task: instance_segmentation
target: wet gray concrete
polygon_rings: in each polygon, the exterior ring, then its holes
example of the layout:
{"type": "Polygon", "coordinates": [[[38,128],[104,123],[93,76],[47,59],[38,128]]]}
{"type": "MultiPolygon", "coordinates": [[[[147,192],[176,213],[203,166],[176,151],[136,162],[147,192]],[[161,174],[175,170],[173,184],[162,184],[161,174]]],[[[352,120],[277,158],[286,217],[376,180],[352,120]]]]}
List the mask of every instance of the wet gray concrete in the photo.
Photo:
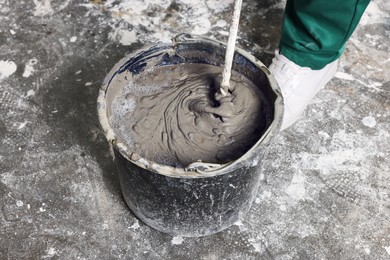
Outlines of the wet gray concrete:
{"type": "MultiPolygon", "coordinates": [[[[153,230],[136,219],[129,211],[120,194],[118,179],[106,142],[99,128],[96,112],[97,91],[104,77],[115,63],[129,52],[146,44],[168,39],[178,32],[198,33],[226,41],[232,1],[200,0],[64,1],[50,0],[17,1],[0,0],[0,259],[274,259],[390,259],[390,139],[389,135],[390,101],[390,4],[385,0],[373,0],[342,56],[336,77],[315,98],[300,121],[277,137],[262,165],[264,177],[251,211],[232,227],[215,235],[198,238],[172,237],[153,230]]],[[[258,1],[245,1],[239,35],[239,46],[251,52],[268,66],[277,44],[284,3],[276,0],[258,1]]]]}

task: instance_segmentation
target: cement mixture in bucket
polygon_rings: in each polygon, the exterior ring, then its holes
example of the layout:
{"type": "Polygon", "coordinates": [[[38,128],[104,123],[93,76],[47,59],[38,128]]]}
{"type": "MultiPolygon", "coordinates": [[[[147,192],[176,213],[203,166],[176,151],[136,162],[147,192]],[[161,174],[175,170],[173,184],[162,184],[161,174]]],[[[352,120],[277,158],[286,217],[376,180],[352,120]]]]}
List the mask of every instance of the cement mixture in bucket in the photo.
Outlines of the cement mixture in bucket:
{"type": "Polygon", "coordinates": [[[177,167],[183,167],[198,161],[223,164],[237,159],[249,150],[260,138],[266,127],[266,113],[262,93],[250,80],[233,70],[230,82],[230,94],[226,96],[218,96],[218,91],[222,67],[203,64],[178,64],[147,69],[141,73],[135,75],[130,72],[125,72],[117,76],[116,81],[122,83],[118,89],[111,85],[111,89],[115,94],[108,114],[110,123],[117,135],[118,139],[125,143],[131,151],[146,159],[162,164],[177,167]]]}

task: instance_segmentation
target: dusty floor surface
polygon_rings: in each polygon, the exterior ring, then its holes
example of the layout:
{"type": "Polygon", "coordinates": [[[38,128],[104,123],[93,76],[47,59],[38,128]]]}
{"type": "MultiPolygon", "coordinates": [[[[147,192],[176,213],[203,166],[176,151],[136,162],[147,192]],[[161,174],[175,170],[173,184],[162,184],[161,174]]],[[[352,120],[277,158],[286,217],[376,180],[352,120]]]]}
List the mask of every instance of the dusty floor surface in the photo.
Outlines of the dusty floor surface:
{"type": "MultiPolygon", "coordinates": [[[[117,175],[104,138],[99,128],[96,112],[97,91],[104,77],[117,61],[135,48],[161,40],[166,41],[177,32],[189,32],[207,35],[225,41],[232,1],[200,0],[172,0],[82,1],[38,0],[22,1],[0,0],[0,259],[294,259],[390,259],[390,54],[390,3],[385,0],[373,0],[341,59],[337,75],[313,101],[301,121],[277,137],[262,167],[264,178],[252,209],[247,216],[227,230],[211,236],[196,238],[171,237],[153,230],[136,219],[129,211],[121,197],[117,175]]],[[[276,0],[259,1],[247,0],[244,4],[238,44],[268,65],[276,48],[284,3],[276,0]]]]}

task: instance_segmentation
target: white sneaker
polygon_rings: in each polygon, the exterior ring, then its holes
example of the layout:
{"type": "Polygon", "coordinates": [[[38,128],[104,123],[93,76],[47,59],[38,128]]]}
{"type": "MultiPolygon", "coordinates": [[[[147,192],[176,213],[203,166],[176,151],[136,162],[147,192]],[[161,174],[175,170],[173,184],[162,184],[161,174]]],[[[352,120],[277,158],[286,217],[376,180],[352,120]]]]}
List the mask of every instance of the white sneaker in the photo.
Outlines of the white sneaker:
{"type": "Polygon", "coordinates": [[[279,85],[284,99],[284,115],[281,130],[288,128],[300,118],[306,107],[317,93],[327,84],[334,75],[337,69],[338,60],[335,61],[327,65],[322,69],[316,70],[306,67],[302,67],[296,64],[277,51],[272,63],[269,68],[279,85]]]}

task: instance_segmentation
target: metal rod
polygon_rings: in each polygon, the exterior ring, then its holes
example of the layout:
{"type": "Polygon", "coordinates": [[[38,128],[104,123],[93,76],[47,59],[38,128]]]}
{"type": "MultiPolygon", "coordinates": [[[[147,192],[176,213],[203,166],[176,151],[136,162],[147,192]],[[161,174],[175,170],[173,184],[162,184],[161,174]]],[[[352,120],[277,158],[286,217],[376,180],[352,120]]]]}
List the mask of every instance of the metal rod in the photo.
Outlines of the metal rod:
{"type": "Polygon", "coordinates": [[[232,64],[234,55],[235,45],[237,36],[240,14],[242,4],[242,0],[236,0],[234,6],[232,21],[230,28],[228,42],[226,51],[225,56],[225,62],[222,74],[222,79],[220,91],[225,97],[228,93],[228,92],[230,85],[230,81],[232,64]]]}

